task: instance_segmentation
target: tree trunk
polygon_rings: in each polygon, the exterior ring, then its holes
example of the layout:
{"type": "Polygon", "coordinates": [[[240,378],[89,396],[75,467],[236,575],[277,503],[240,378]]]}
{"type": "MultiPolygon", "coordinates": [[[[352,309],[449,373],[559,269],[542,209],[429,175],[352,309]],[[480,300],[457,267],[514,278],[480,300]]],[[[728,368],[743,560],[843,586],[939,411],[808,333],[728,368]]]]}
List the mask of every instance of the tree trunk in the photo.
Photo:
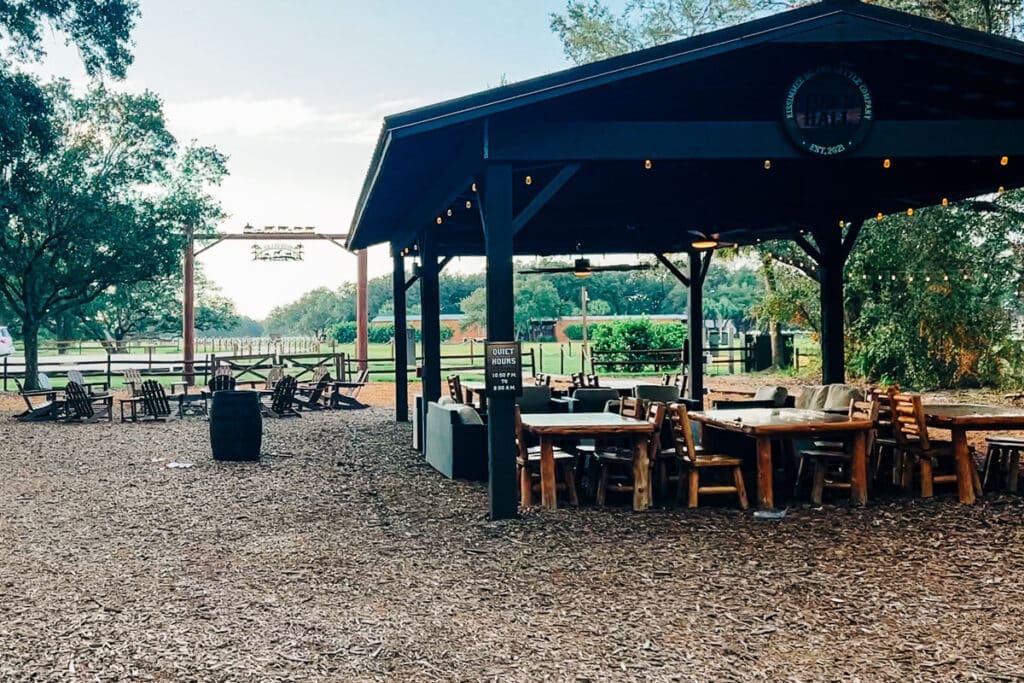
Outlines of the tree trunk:
{"type": "Polygon", "coordinates": [[[38,352],[39,346],[38,339],[40,324],[38,321],[34,321],[24,320],[22,326],[25,366],[25,372],[24,385],[25,389],[38,389],[38,352]]]}
{"type": "MultiPolygon", "coordinates": [[[[774,368],[783,368],[783,345],[781,320],[769,320],[769,328],[772,362],[774,368]]],[[[774,297],[777,293],[777,285],[771,257],[763,256],[761,263],[767,297],[774,297]]]]}

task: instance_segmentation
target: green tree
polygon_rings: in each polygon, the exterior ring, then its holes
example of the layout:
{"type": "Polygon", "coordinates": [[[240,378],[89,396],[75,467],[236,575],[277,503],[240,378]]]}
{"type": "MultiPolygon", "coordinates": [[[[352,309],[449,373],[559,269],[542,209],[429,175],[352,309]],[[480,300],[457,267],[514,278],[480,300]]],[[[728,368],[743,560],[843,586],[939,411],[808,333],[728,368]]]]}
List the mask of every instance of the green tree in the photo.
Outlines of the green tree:
{"type": "Polygon", "coordinates": [[[178,166],[176,141],[166,129],[160,99],[150,92],[137,95],[110,92],[102,84],[93,85],[83,96],[75,96],[64,81],[46,87],[55,135],[52,146],[40,147],[36,156],[24,160],[26,169],[15,188],[8,187],[7,202],[0,209],[8,229],[0,237],[0,267],[7,276],[0,281],[0,294],[21,321],[24,340],[27,384],[34,385],[37,368],[39,331],[45,320],[89,303],[112,288],[176,272],[183,246],[181,219],[193,212],[192,199],[201,207],[209,206],[208,197],[201,191],[191,196],[183,189],[191,186],[178,166]]]}

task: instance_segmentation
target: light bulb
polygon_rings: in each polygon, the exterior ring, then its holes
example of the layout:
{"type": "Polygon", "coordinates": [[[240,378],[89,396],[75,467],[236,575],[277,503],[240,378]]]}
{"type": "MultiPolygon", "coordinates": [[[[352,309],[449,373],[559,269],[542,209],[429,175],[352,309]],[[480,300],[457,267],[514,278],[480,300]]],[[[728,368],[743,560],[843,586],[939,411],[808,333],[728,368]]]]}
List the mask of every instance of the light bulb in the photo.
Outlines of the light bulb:
{"type": "Polygon", "coordinates": [[[1009,162],[1009,157],[1004,155],[1000,158],[1000,162],[999,162],[1001,166],[1007,166],[1009,162]]]}
{"type": "Polygon", "coordinates": [[[906,213],[907,213],[908,216],[913,216],[914,214],[914,209],[912,208],[908,208],[906,213]]]}
{"type": "Polygon", "coordinates": [[[526,176],[525,177],[525,184],[528,185],[532,185],[533,180],[532,176],[528,175],[526,176]]]}
{"type": "Polygon", "coordinates": [[[770,170],[772,165],[772,163],[770,159],[766,159],[763,164],[765,170],[770,170]]]}
{"type": "Polygon", "coordinates": [[[883,160],[883,168],[887,169],[891,168],[892,163],[890,159],[888,158],[887,158],[883,160]]]}
{"type": "Polygon", "coordinates": [[[651,169],[653,165],[652,160],[648,159],[644,161],[644,165],[645,169],[649,170],[651,169]]]}

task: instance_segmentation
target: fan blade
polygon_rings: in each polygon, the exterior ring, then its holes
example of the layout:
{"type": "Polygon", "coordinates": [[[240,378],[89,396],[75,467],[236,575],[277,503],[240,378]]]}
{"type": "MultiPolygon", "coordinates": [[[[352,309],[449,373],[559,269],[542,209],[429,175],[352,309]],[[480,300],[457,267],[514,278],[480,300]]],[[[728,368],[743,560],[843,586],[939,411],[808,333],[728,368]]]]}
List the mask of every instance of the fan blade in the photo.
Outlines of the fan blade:
{"type": "Polygon", "coordinates": [[[516,272],[520,274],[530,274],[553,273],[574,273],[574,267],[553,267],[551,268],[536,268],[520,269],[516,272]]]}
{"type": "Polygon", "coordinates": [[[647,270],[651,268],[652,264],[621,264],[618,265],[594,266],[590,269],[594,272],[624,272],[642,270],[647,270]]]}

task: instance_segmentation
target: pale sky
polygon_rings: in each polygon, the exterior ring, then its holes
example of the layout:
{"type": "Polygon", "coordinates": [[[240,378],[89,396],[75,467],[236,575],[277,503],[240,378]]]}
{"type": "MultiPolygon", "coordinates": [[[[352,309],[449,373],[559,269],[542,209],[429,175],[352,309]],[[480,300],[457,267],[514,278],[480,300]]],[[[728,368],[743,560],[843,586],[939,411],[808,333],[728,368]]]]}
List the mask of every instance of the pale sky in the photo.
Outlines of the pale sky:
{"type": "MultiPolygon", "coordinates": [[[[171,130],[183,144],[193,138],[229,154],[231,175],[217,193],[230,216],[221,229],[239,233],[243,225],[311,225],[324,232],[346,232],[384,115],[498,85],[503,75],[513,82],[570,66],[555,35],[550,32],[548,14],[564,9],[565,0],[392,0],[388,2],[357,2],[353,0],[141,0],[142,17],[134,34],[136,56],[125,85],[129,90],[153,89],[164,98],[171,130]]],[[[355,279],[355,256],[328,243],[305,242],[305,261],[296,263],[253,262],[248,242],[220,244],[200,257],[206,272],[246,315],[262,319],[273,306],[294,301],[304,292],[319,286],[334,287],[355,279]]],[[[82,69],[70,51],[53,48],[41,71],[80,80],[82,69]]],[[[390,272],[390,260],[384,246],[370,250],[370,277],[390,272]]],[[[481,265],[467,261],[462,269],[477,269],[481,265]]]]}

